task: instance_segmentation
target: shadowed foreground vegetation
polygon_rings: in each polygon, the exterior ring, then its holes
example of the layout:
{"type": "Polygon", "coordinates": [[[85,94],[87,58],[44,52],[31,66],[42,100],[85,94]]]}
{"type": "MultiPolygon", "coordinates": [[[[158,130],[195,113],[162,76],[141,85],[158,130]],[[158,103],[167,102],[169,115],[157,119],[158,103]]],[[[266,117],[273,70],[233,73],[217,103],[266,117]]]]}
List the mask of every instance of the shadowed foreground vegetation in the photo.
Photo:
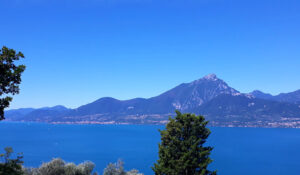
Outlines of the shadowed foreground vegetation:
{"type": "MultiPolygon", "coordinates": [[[[72,163],[68,163],[63,160],[59,158],[54,158],[49,162],[43,163],[40,167],[36,168],[28,168],[23,166],[23,160],[22,162],[23,157],[21,153],[18,154],[16,158],[11,158],[13,152],[13,148],[7,147],[9,148],[5,148],[5,153],[0,155],[0,175],[100,175],[94,171],[95,164],[90,161],[86,161],[78,165],[72,163]]],[[[124,163],[119,159],[117,163],[112,163],[108,164],[104,170],[103,175],[143,175],[143,174],[134,169],[126,172],[124,168],[124,163]]]]}

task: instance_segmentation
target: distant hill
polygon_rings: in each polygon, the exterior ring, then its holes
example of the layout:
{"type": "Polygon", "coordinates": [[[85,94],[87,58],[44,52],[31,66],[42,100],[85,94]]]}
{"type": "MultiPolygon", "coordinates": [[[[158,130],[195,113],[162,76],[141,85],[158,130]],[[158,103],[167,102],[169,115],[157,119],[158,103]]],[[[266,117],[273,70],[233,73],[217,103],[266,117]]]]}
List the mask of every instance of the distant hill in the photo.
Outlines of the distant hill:
{"type": "Polygon", "coordinates": [[[250,93],[250,95],[251,93],[254,97],[264,99],[272,100],[282,102],[294,103],[295,104],[300,104],[300,90],[298,90],[293,92],[287,93],[280,93],[279,95],[273,96],[270,94],[264,93],[258,90],[256,90],[250,93]]]}
{"type": "Polygon", "coordinates": [[[5,111],[5,115],[7,119],[5,120],[20,120],[18,119],[22,118],[29,113],[37,109],[31,108],[21,108],[19,109],[14,109],[5,111]]]}
{"type": "Polygon", "coordinates": [[[270,95],[272,94],[265,93],[261,91],[257,90],[254,91],[250,93],[250,94],[257,98],[270,100],[274,100],[274,96],[270,95]]]}
{"type": "Polygon", "coordinates": [[[9,110],[5,111],[6,120],[11,121],[39,121],[43,122],[45,120],[43,119],[50,118],[60,116],[67,112],[72,110],[60,105],[56,105],[58,106],[50,107],[45,107],[36,109],[32,108],[24,108],[9,110]]]}
{"type": "Polygon", "coordinates": [[[75,109],[69,109],[62,106],[57,106],[49,108],[9,110],[5,112],[6,118],[13,121],[30,121],[56,123],[89,123],[110,124],[114,123],[125,124],[163,124],[167,122],[168,116],[173,115],[175,110],[179,110],[183,112],[189,112],[204,115],[209,120],[211,125],[216,126],[240,126],[263,127],[299,127],[300,125],[300,99],[300,90],[291,93],[281,94],[275,96],[256,90],[249,94],[244,94],[227,85],[227,83],[220,79],[214,74],[210,74],[202,78],[189,83],[183,83],[168,91],[152,98],[139,98],[127,100],[120,100],[109,97],[101,98],[91,103],[79,107],[75,109]]]}
{"type": "Polygon", "coordinates": [[[225,94],[217,97],[206,103],[200,107],[193,110],[194,111],[201,114],[206,115],[208,119],[215,121],[215,120],[222,121],[229,121],[233,120],[249,122],[256,121],[276,121],[282,118],[292,118],[300,115],[300,107],[296,105],[290,103],[286,103],[268,100],[256,98],[242,94],[243,95],[229,95],[225,94]]]}

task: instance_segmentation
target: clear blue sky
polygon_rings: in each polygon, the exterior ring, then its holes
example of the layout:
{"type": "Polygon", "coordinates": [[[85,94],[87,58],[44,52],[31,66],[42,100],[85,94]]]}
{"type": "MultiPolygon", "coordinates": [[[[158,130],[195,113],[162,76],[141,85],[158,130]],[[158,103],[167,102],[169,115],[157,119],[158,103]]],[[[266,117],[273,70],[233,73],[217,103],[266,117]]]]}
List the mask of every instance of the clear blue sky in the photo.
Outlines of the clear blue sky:
{"type": "Polygon", "coordinates": [[[20,94],[16,96],[10,108],[51,106],[61,104],[73,108],[93,101],[101,97],[109,96],[120,99],[128,99],[136,97],[149,97],[157,95],[183,82],[189,82],[200,78],[209,73],[214,73],[225,81],[231,86],[242,92],[248,92],[257,89],[274,94],[300,89],[300,0],[154,0],[0,0],[0,44],[23,52],[27,58],[22,62],[27,65],[27,69],[23,76],[20,94]]]}

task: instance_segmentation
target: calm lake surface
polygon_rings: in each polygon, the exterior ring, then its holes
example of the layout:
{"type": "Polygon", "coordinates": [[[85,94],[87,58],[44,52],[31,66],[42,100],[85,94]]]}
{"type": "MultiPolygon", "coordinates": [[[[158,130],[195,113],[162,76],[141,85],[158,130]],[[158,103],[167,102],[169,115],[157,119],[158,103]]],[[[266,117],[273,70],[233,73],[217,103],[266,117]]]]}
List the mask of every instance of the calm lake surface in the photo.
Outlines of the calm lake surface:
{"type": "MultiPolygon", "coordinates": [[[[93,161],[96,165],[96,169],[101,175],[106,165],[110,162],[116,162],[119,157],[125,162],[125,169],[128,170],[134,168],[147,175],[153,174],[151,167],[158,157],[158,144],[160,140],[158,129],[163,129],[165,126],[141,125],[59,125],[32,123],[14,123],[0,122],[0,153],[4,153],[3,148],[7,146],[12,146],[16,152],[23,152],[24,156],[25,166],[30,166],[35,167],[39,165],[43,162],[49,161],[54,157],[60,157],[67,161],[78,163],[88,160],[93,161]]],[[[260,128],[223,128],[213,127],[211,135],[208,140],[208,144],[214,147],[212,154],[214,161],[209,169],[217,169],[219,175],[264,175],[268,174],[273,175],[299,175],[300,171],[300,129],[282,129],[278,128],[274,129],[260,128]]]]}

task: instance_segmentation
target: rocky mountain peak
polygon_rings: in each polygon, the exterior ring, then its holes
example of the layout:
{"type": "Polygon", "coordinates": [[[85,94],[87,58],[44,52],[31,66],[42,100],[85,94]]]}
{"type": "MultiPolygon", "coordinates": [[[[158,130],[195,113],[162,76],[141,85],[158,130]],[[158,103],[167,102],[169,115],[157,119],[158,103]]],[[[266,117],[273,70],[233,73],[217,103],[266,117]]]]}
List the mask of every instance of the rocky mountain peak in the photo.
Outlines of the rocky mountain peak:
{"type": "Polygon", "coordinates": [[[190,85],[201,84],[204,82],[222,82],[224,81],[220,79],[215,75],[217,74],[209,74],[199,79],[195,80],[194,81],[190,83],[190,85]]]}
{"type": "Polygon", "coordinates": [[[205,76],[202,78],[202,79],[215,81],[219,79],[217,78],[216,74],[209,74],[205,76]]]}
{"type": "Polygon", "coordinates": [[[221,94],[228,94],[235,95],[240,93],[236,90],[227,85],[227,83],[220,79],[214,74],[209,74],[201,78],[190,83],[180,85],[173,89],[161,95],[166,99],[172,101],[172,105],[177,109],[184,111],[190,109],[198,107],[216,97],[221,94]]]}

